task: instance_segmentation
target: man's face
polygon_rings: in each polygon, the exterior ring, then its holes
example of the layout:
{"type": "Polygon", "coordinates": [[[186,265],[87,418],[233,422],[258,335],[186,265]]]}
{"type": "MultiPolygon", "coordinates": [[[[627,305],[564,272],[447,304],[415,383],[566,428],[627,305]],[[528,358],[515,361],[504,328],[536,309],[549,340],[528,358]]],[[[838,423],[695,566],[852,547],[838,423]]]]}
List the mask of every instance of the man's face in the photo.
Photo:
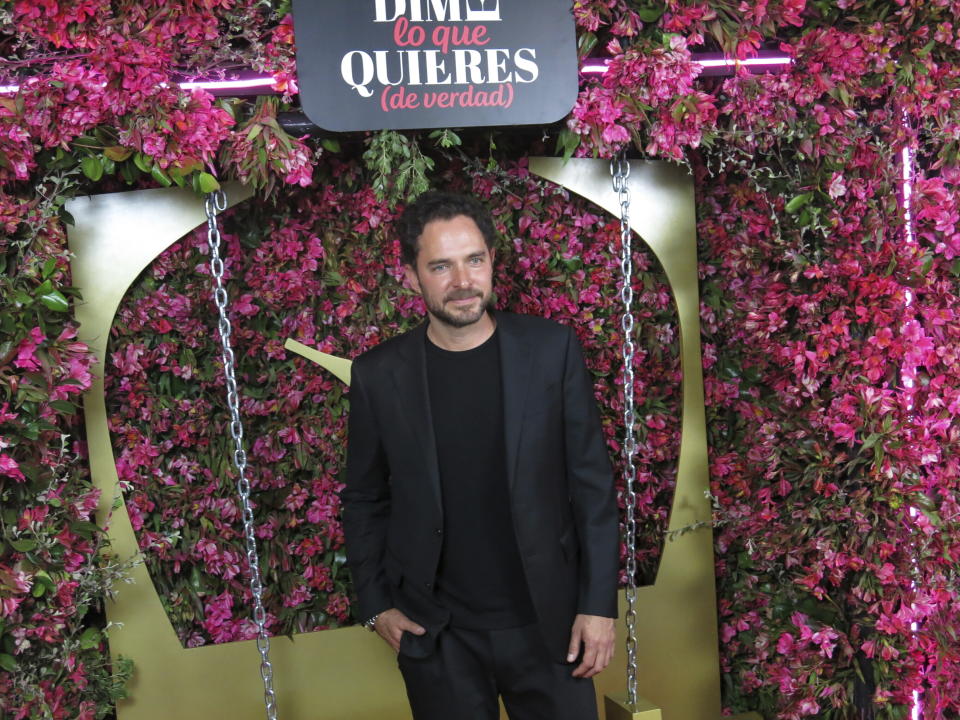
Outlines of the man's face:
{"type": "Polygon", "coordinates": [[[406,278],[422,296],[432,319],[456,328],[466,327],[479,321],[493,301],[492,280],[493,251],[487,248],[482,234],[474,221],[466,216],[457,216],[448,220],[435,220],[426,224],[419,240],[415,266],[405,265],[406,278]]]}

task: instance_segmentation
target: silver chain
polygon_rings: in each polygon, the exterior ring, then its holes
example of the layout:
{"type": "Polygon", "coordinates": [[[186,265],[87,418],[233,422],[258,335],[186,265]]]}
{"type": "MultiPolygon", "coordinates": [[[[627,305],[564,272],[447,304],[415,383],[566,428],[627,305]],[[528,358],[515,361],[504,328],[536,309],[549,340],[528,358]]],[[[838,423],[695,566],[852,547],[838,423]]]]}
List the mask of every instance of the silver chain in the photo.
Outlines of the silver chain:
{"type": "Polygon", "coordinates": [[[235,374],[235,358],[231,343],[231,324],[228,318],[228,296],[223,283],[224,265],[220,255],[221,238],[217,220],[217,214],[227,208],[226,194],[220,189],[206,196],[205,205],[208,229],[207,236],[210,253],[210,270],[215,285],[213,297],[219,312],[219,330],[222,348],[222,357],[227,394],[227,400],[231,416],[230,433],[234,442],[233,460],[238,473],[236,487],[241,503],[246,546],[246,553],[249,569],[249,582],[254,604],[253,618],[257,626],[257,647],[261,656],[260,672],[264,687],[264,697],[267,719],[273,720],[277,718],[276,698],[273,686],[273,669],[269,657],[270,643],[266,628],[266,613],[262,602],[263,588],[257,551],[253,511],[250,499],[250,483],[246,476],[247,461],[243,443],[243,427],[240,414],[238,389],[235,374]]]}
{"type": "Polygon", "coordinates": [[[620,297],[623,308],[621,327],[623,334],[622,348],[624,404],[623,418],[625,431],[623,448],[624,464],[623,472],[625,501],[626,574],[627,583],[625,591],[627,603],[626,621],[627,683],[627,701],[633,707],[637,702],[637,650],[636,619],[637,594],[636,575],[637,571],[636,554],[636,515],[637,497],[634,485],[636,474],[634,458],[636,452],[634,390],[634,362],[635,348],[634,341],[632,237],[629,215],[631,197],[628,182],[631,167],[623,153],[610,160],[610,167],[613,189],[617,194],[620,207],[621,265],[621,282],[620,297]]]}

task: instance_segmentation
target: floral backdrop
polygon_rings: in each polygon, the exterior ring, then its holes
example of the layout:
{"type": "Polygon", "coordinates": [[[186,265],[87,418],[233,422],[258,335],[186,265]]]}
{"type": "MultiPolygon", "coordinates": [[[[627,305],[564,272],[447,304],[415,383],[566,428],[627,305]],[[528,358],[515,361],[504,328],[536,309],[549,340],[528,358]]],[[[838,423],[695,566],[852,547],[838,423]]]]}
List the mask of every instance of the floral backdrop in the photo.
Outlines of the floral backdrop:
{"type": "MultiPolygon", "coordinates": [[[[582,77],[578,102],[565,122],[535,132],[499,130],[290,137],[277,118],[297,106],[289,3],[248,0],[1,0],[2,84],[20,87],[0,96],[0,697],[0,712],[11,717],[93,718],[108,715],[132,668],[108,663],[102,601],[122,573],[91,514],[98,498],[90,483],[77,407],[93,360],[75,338],[63,202],[78,194],[175,184],[206,192],[227,176],[253,185],[264,202],[228,218],[231,281],[245,381],[244,409],[256,431],[258,522],[270,579],[271,629],[278,633],[351,621],[336,518],[339,435],[348,398],[334,380],[281,350],[289,335],[348,356],[413,323],[419,308],[398,277],[389,224],[404,200],[431,185],[457,185],[491,199],[504,234],[501,305],[573,322],[587,348],[615,451],[617,391],[610,255],[617,231],[581,202],[540,189],[515,158],[542,152],[606,157],[619,150],[688,164],[697,183],[703,328],[725,708],[779,717],[882,718],[951,718],[960,714],[958,627],[960,371],[958,153],[960,146],[960,3],[955,0],[577,0],[573,5],[581,54],[612,58],[606,75],[582,77]],[[225,99],[177,88],[176,80],[237,66],[275,75],[270,97],[225,99]],[[705,77],[693,53],[718,50],[740,59],[773,48],[792,59],[783,72],[705,77]]],[[[246,626],[233,500],[218,484],[225,477],[222,417],[197,238],[187,237],[150,268],[128,297],[112,338],[109,375],[114,441],[142,544],[185,644],[244,637],[246,626]]],[[[645,425],[643,568],[651,574],[676,446],[672,390],[644,367],[638,389],[650,420],[645,425]]],[[[655,267],[644,264],[646,362],[676,380],[672,312],[655,267]]]]}

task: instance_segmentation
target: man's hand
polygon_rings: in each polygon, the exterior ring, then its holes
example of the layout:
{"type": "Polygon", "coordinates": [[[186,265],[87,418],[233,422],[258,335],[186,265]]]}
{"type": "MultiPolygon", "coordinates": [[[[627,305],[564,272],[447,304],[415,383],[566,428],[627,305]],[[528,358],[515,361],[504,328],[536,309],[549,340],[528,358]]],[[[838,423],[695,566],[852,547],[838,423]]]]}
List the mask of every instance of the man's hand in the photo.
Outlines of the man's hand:
{"type": "Polygon", "coordinates": [[[423,635],[426,631],[425,629],[408,618],[403,612],[394,608],[382,612],[378,616],[374,625],[375,631],[393,648],[395,652],[399,652],[400,641],[403,631],[411,632],[416,635],[423,635]]]}
{"type": "Polygon", "coordinates": [[[583,649],[582,661],[571,674],[575,677],[590,678],[602,671],[609,663],[613,656],[615,640],[614,619],[600,616],[578,614],[575,618],[572,630],[567,659],[568,662],[573,662],[580,653],[582,643],[583,649]]]}

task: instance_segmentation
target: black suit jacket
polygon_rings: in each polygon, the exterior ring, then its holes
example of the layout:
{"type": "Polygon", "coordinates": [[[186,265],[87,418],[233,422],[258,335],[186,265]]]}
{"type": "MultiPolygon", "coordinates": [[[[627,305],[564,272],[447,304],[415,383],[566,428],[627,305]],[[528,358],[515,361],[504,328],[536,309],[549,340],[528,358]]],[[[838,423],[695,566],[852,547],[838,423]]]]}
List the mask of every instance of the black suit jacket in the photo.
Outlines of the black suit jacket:
{"type": "MultiPolygon", "coordinates": [[[[618,566],[618,516],[613,478],[590,380],[575,333],[570,328],[541,318],[496,312],[501,354],[507,478],[517,544],[540,630],[552,656],[564,658],[575,613],[616,617],[618,566]]],[[[436,636],[450,617],[435,599],[434,589],[444,530],[440,481],[426,375],[425,340],[426,322],[412,331],[385,342],[356,359],[352,366],[346,487],[341,493],[347,556],[359,602],[358,615],[365,619],[394,606],[428,629],[424,637],[404,633],[400,652],[421,657],[430,653],[436,636]]]]}

